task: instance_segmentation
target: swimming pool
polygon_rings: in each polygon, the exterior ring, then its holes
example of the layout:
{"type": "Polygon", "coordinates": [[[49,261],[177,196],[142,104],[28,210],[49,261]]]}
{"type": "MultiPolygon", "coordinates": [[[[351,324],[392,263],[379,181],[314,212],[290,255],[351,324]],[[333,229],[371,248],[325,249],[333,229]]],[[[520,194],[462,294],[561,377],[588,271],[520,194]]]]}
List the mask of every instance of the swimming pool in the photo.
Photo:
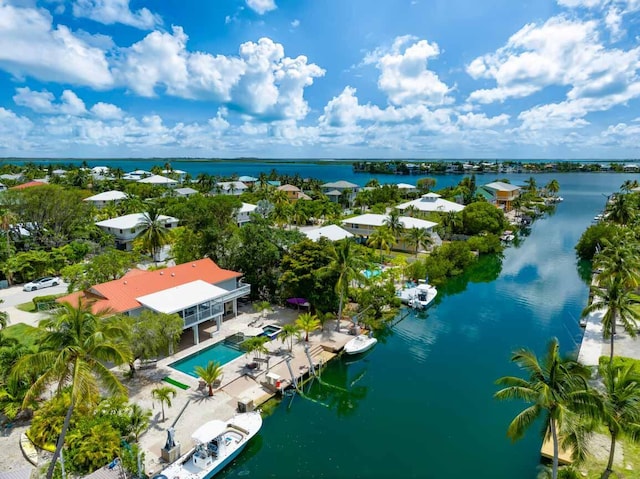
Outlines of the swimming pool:
{"type": "Polygon", "coordinates": [[[188,356],[175,362],[168,366],[193,377],[198,377],[195,371],[196,366],[201,366],[206,367],[209,361],[213,361],[223,365],[243,355],[244,352],[223,342],[220,342],[188,356]]]}
{"type": "Polygon", "coordinates": [[[270,339],[272,340],[276,338],[282,330],[282,328],[276,325],[267,325],[262,328],[264,332],[259,336],[266,336],[270,339]]]}
{"type": "Polygon", "coordinates": [[[368,270],[368,269],[363,271],[363,275],[368,279],[379,276],[381,274],[381,270],[380,269],[368,270]]]}

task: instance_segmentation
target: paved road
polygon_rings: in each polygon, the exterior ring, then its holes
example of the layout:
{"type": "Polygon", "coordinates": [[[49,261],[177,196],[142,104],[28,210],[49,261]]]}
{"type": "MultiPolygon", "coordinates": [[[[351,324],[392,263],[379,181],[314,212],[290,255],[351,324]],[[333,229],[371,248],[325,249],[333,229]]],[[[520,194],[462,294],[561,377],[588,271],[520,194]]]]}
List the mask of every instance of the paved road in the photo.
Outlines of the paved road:
{"type": "Polygon", "coordinates": [[[36,296],[40,296],[67,293],[67,286],[64,282],[59,285],[54,287],[41,289],[39,290],[26,292],[22,290],[22,285],[15,286],[5,289],[0,290],[0,297],[4,302],[0,304],[0,310],[6,309],[7,307],[14,306],[30,301],[36,296]]]}

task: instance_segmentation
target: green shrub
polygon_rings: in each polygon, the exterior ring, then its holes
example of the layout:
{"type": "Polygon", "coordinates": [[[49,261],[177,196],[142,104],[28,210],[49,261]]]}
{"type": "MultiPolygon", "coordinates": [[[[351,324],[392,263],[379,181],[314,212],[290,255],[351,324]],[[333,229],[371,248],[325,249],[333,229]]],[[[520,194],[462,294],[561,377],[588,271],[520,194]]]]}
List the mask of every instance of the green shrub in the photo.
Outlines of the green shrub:
{"type": "MultiPolygon", "coordinates": [[[[615,356],[613,359],[613,363],[614,367],[626,367],[631,365],[635,373],[640,374],[640,360],[625,357],[615,356]]],[[[599,359],[599,367],[602,368],[608,364],[610,360],[609,356],[601,356],[599,359]]]]}
{"type": "Polygon", "coordinates": [[[54,295],[49,295],[37,296],[32,299],[32,301],[36,309],[39,310],[48,309],[55,304],[56,299],[63,295],[57,294],[52,294],[54,295]]]}
{"type": "Polygon", "coordinates": [[[503,248],[500,239],[497,235],[493,234],[488,234],[486,235],[478,236],[474,236],[468,239],[467,243],[469,247],[472,251],[476,251],[481,254],[496,253],[502,251],[503,248]]]}
{"type": "Polygon", "coordinates": [[[597,247],[602,247],[604,239],[611,241],[618,231],[618,227],[609,223],[603,222],[588,227],[582,235],[575,248],[579,258],[586,260],[592,260],[596,252],[597,247]]]}

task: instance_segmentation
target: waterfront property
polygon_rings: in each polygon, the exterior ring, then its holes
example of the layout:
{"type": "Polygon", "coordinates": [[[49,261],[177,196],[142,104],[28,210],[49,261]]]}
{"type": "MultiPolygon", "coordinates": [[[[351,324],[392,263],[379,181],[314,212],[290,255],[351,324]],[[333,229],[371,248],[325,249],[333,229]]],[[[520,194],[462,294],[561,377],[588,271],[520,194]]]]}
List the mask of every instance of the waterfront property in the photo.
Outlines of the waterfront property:
{"type": "Polygon", "coordinates": [[[131,270],[120,279],[92,286],[87,290],[73,293],[56,300],[76,304],[80,300],[91,302],[93,311],[109,310],[113,312],[137,317],[145,309],[169,314],[178,313],[184,322],[183,329],[191,328],[194,336],[194,344],[198,344],[200,339],[198,325],[207,321],[215,321],[218,331],[225,316],[237,315],[237,299],[250,295],[250,285],[241,283],[241,273],[223,269],[207,258],[183,264],[156,271],[131,270]]]}
{"type": "MultiPolygon", "coordinates": [[[[95,224],[104,231],[114,236],[116,241],[116,247],[122,250],[131,251],[133,242],[144,229],[145,213],[135,213],[97,222],[95,224]]],[[[165,228],[170,229],[175,228],[178,224],[179,220],[173,217],[164,215],[159,215],[157,220],[164,224],[165,228]]]]}
{"type": "MultiPolygon", "coordinates": [[[[358,237],[364,240],[368,239],[371,234],[376,230],[384,226],[386,221],[390,215],[375,214],[369,213],[343,220],[344,229],[358,237]]],[[[428,234],[433,235],[435,234],[433,230],[437,223],[406,216],[401,216],[400,221],[406,230],[413,228],[424,229],[428,234]]],[[[404,240],[401,236],[397,236],[394,248],[401,250],[411,250],[404,240]]]]}
{"type": "Polygon", "coordinates": [[[145,177],[137,180],[138,183],[147,184],[157,186],[174,187],[179,183],[175,180],[164,176],[158,175],[150,175],[152,176],[145,177]]]}
{"type": "Polygon", "coordinates": [[[294,185],[286,184],[277,187],[277,190],[286,193],[287,199],[291,202],[295,202],[300,199],[310,200],[311,198],[307,195],[299,188],[294,185]]]}
{"type": "Polygon", "coordinates": [[[339,181],[326,183],[321,186],[324,194],[333,202],[339,202],[340,198],[345,194],[348,195],[349,203],[352,203],[360,189],[359,185],[346,181],[343,180],[339,181]]]}
{"type": "Polygon", "coordinates": [[[195,372],[195,367],[200,366],[205,367],[211,361],[218,363],[220,365],[224,365],[244,355],[244,352],[239,349],[236,345],[231,344],[224,340],[190,355],[184,358],[169,364],[168,366],[198,379],[198,375],[195,372]]]}
{"type": "Polygon", "coordinates": [[[110,204],[114,204],[118,202],[127,198],[127,195],[123,192],[115,190],[111,190],[94,195],[84,199],[84,201],[92,203],[96,207],[100,209],[110,204]]]}
{"type": "Polygon", "coordinates": [[[231,195],[238,196],[245,192],[248,188],[246,184],[240,181],[230,181],[226,182],[220,182],[216,183],[210,194],[218,194],[231,195]]]}
{"type": "Polygon", "coordinates": [[[337,225],[329,225],[316,228],[310,229],[303,231],[306,236],[313,241],[318,241],[322,238],[326,238],[332,241],[338,241],[347,238],[353,237],[353,234],[337,225]]]}
{"type": "Polygon", "coordinates": [[[511,184],[498,181],[481,186],[481,189],[488,194],[488,199],[497,206],[505,209],[505,211],[510,211],[514,200],[520,196],[521,188],[511,184]]]}
{"type": "Polygon", "coordinates": [[[465,206],[448,200],[442,199],[440,194],[430,192],[415,200],[403,203],[395,207],[404,213],[408,208],[413,208],[421,212],[440,212],[444,213],[453,212],[458,212],[463,210],[465,206]]]}

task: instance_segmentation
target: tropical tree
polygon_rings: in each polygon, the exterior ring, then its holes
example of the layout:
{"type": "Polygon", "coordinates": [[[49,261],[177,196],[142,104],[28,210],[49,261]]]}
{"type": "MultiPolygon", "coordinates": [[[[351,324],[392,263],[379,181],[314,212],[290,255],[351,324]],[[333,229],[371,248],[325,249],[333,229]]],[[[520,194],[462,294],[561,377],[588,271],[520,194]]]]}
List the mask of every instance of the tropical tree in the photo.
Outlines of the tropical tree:
{"type": "Polygon", "coordinates": [[[167,386],[159,386],[159,387],[152,389],[152,397],[160,402],[161,406],[162,414],[162,421],[165,422],[165,412],[164,405],[166,404],[169,409],[172,405],[172,399],[177,395],[177,391],[173,387],[167,386]]]}
{"type": "Polygon", "coordinates": [[[299,338],[300,334],[300,330],[299,326],[295,323],[289,323],[282,326],[281,332],[279,334],[279,339],[281,339],[284,344],[289,343],[288,349],[290,353],[292,351],[293,343],[294,338],[299,338]]]}
{"type": "Polygon", "coordinates": [[[263,354],[269,354],[266,344],[269,340],[269,338],[265,336],[256,336],[248,339],[241,343],[241,348],[244,349],[249,357],[255,353],[260,359],[263,354]]]}
{"type": "Polygon", "coordinates": [[[152,415],[151,411],[143,408],[139,405],[135,403],[129,404],[127,430],[130,437],[137,442],[139,438],[148,428],[150,424],[150,419],[152,415]]]}
{"type": "Polygon", "coordinates": [[[613,361],[610,361],[600,369],[603,387],[599,395],[601,402],[599,421],[606,426],[610,434],[611,440],[608,462],[602,475],[602,479],[607,479],[612,472],[616,441],[620,436],[627,436],[636,441],[640,439],[640,376],[634,369],[634,365],[614,365],[613,361]]]}
{"type": "Polygon", "coordinates": [[[434,243],[430,234],[423,228],[418,228],[414,227],[409,229],[405,235],[405,241],[410,245],[415,247],[414,251],[416,259],[418,255],[418,251],[421,247],[425,248],[434,243]]]}
{"type": "Polygon", "coordinates": [[[70,387],[70,402],[52,460],[47,473],[47,479],[51,479],[58,458],[64,442],[74,408],[79,403],[93,403],[99,396],[99,385],[112,395],[126,395],[126,390],[114,374],[105,364],[109,362],[118,365],[128,362],[131,353],[122,340],[127,333],[117,321],[105,320],[102,316],[108,312],[93,313],[91,303],[79,301],[77,305],[63,303],[58,310],[40,322],[38,326],[39,344],[38,352],[25,355],[17,362],[12,371],[12,377],[16,380],[29,371],[43,371],[39,378],[35,380],[25,395],[23,406],[28,406],[44,389],[48,385],[56,385],[56,394],[60,394],[65,387],[70,387]]]}
{"type": "Polygon", "coordinates": [[[600,269],[599,280],[603,280],[610,277],[620,281],[631,289],[635,289],[640,283],[640,262],[637,256],[638,244],[633,233],[628,234],[620,233],[611,241],[605,238],[602,239],[602,250],[595,255],[594,262],[595,266],[600,269]]]}
{"type": "Polygon", "coordinates": [[[355,280],[363,280],[363,274],[362,272],[365,268],[365,261],[362,252],[352,240],[347,239],[336,243],[330,251],[331,262],[324,269],[331,271],[337,274],[337,279],[335,289],[339,296],[339,305],[337,318],[336,331],[339,331],[342,315],[345,296],[347,296],[349,284],[355,280]]]}
{"type": "Polygon", "coordinates": [[[385,226],[391,231],[395,238],[400,238],[405,232],[405,227],[400,217],[400,211],[394,208],[389,214],[383,221],[384,226],[385,226]]]}
{"type": "Polygon", "coordinates": [[[253,304],[252,306],[255,311],[259,313],[261,318],[264,319],[267,314],[272,311],[271,305],[269,301],[259,301],[254,303],[253,304]]]}
{"type": "Polygon", "coordinates": [[[614,343],[616,332],[616,326],[619,321],[627,333],[632,337],[636,337],[637,326],[637,322],[640,318],[640,314],[636,306],[639,304],[638,297],[620,278],[610,276],[599,281],[598,284],[591,285],[591,291],[593,295],[593,300],[590,305],[584,309],[582,315],[585,316],[595,311],[605,311],[602,316],[603,334],[604,339],[610,339],[610,358],[613,359],[614,353],[614,343]]]}
{"type": "Polygon", "coordinates": [[[639,188],[640,184],[637,180],[627,180],[621,185],[620,190],[624,192],[629,193],[635,188],[639,188]]]}
{"type": "Polygon", "coordinates": [[[524,181],[526,185],[526,189],[527,191],[532,193],[536,191],[537,184],[536,183],[535,177],[531,176],[530,175],[529,179],[524,181]]]}
{"type": "Polygon", "coordinates": [[[560,188],[559,182],[555,179],[553,179],[545,186],[546,190],[554,196],[559,192],[560,188]]]}
{"type": "Polygon", "coordinates": [[[629,225],[636,219],[636,209],[637,207],[630,194],[618,194],[612,204],[608,205],[606,220],[622,225],[629,225]]]}
{"type": "Polygon", "coordinates": [[[299,315],[295,322],[295,323],[301,331],[305,333],[305,342],[309,342],[309,333],[314,331],[320,328],[320,322],[318,318],[314,315],[308,312],[299,315]]]}
{"type": "Polygon", "coordinates": [[[386,251],[388,255],[391,248],[396,242],[396,238],[389,228],[385,226],[378,228],[368,237],[367,244],[372,247],[381,249],[380,250],[381,257],[380,261],[382,262],[384,258],[383,251],[386,251]]]}
{"type": "Polygon", "coordinates": [[[213,397],[213,386],[216,382],[222,378],[223,374],[223,369],[219,362],[209,361],[205,367],[199,365],[195,367],[195,372],[206,384],[208,388],[208,395],[213,397]]]}
{"type": "Polygon", "coordinates": [[[164,224],[160,219],[160,211],[154,206],[150,207],[148,212],[144,213],[142,224],[143,229],[139,236],[143,248],[151,253],[155,263],[157,263],[160,249],[169,242],[169,236],[164,224]]]}
{"type": "Polygon", "coordinates": [[[499,400],[522,400],[531,404],[517,415],[510,424],[506,435],[514,441],[523,437],[525,431],[544,414],[546,427],[545,437],[551,435],[553,446],[552,479],[558,479],[559,432],[563,430],[563,423],[575,412],[588,411],[590,394],[586,389],[586,382],[590,375],[590,370],[573,359],[560,357],[558,340],[554,338],[549,342],[545,356],[540,361],[532,351],[525,349],[516,350],[510,359],[529,375],[527,380],[519,377],[506,376],[498,379],[495,383],[504,387],[493,396],[499,400]]]}

